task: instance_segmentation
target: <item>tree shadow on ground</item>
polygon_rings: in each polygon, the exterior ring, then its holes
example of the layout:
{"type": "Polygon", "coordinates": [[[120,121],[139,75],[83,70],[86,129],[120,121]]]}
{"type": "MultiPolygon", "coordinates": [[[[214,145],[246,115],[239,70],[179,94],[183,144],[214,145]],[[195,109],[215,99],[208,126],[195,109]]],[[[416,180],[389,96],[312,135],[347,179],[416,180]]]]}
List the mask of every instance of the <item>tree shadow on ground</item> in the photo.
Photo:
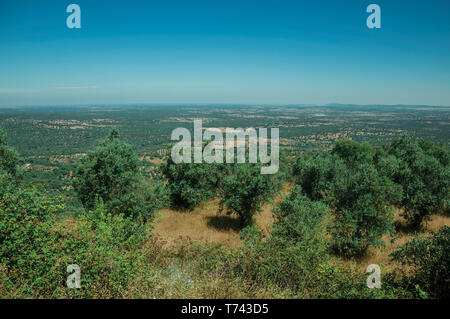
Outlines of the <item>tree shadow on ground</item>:
{"type": "Polygon", "coordinates": [[[403,221],[395,221],[394,224],[395,229],[396,233],[402,234],[405,235],[410,235],[415,234],[424,230],[424,226],[416,227],[403,221]]]}
{"type": "Polygon", "coordinates": [[[207,217],[207,226],[215,229],[225,231],[232,230],[236,232],[239,232],[242,228],[239,220],[236,218],[232,216],[224,215],[220,215],[216,216],[211,216],[207,217]]]}

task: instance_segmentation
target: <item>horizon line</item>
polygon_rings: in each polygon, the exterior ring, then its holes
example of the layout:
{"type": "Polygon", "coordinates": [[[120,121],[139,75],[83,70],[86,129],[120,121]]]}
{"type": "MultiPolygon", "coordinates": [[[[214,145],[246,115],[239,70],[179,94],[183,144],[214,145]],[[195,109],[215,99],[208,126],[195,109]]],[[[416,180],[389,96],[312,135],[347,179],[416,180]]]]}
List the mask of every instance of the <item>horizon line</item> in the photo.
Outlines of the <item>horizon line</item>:
{"type": "Polygon", "coordinates": [[[393,107],[435,107],[450,108],[450,105],[422,104],[385,104],[371,103],[367,104],[349,103],[336,103],[334,102],[322,104],[308,103],[243,103],[235,102],[231,103],[223,102],[140,102],[136,103],[91,103],[69,104],[62,103],[39,104],[27,104],[5,105],[0,105],[0,109],[7,108],[46,107],[110,107],[133,106],[206,106],[210,105],[217,106],[255,106],[253,107],[262,106],[300,106],[305,107],[309,106],[314,107],[352,106],[377,106],[384,107],[388,106],[393,107]]]}

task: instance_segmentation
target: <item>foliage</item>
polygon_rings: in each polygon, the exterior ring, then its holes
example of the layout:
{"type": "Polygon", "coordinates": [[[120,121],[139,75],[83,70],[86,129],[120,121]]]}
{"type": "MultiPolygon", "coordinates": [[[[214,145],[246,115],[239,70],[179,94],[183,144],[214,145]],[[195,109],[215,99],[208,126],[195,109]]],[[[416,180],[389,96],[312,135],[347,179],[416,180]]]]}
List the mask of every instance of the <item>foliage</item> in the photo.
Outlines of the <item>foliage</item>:
{"type": "Polygon", "coordinates": [[[396,157],[399,162],[399,167],[393,177],[394,181],[402,186],[404,196],[401,205],[404,209],[404,215],[413,227],[418,228],[423,220],[433,213],[439,213],[448,208],[450,189],[450,169],[449,162],[450,154],[448,148],[443,145],[435,144],[419,139],[404,136],[393,141],[388,148],[388,153],[396,157]]]}
{"type": "MultiPolygon", "coordinates": [[[[260,244],[256,251],[261,260],[255,270],[255,276],[264,280],[268,280],[282,287],[288,287],[294,291],[312,289],[318,278],[318,269],[319,265],[326,262],[328,257],[327,250],[327,243],[324,230],[324,222],[327,211],[326,205],[317,201],[312,201],[302,194],[301,190],[298,186],[279,206],[275,211],[276,220],[273,226],[270,238],[260,244]]],[[[252,243],[247,240],[247,244],[252,243]]],[[[255,245],[251,245],[252,250],[255,245]]]]}
{"type": "Polygon", "coordinates": [[[366,284],[367,274],[354,271],[336,263],[332,264],[329,259],[328,252],[328,244],[325,233],[328,208],[323,202],[311,200],[303,194],[300,187],[296,187],[292,192],[279,206],[275,212],[276,219],[270,237],[265,239],[262,232],[254,226],[244,228],[241,233],[245,243],[239,254],[234,266],[236,273],[245,278],[249,279],[257,285],[261,284],[267,287],[275,286],[281,288],[297,298],[401,298],[411,297],[411,294],[406,291],[388,275],[383,277],[383,284],[381,289],[369,289],[366,284]]]}
{"type": "MultiPolygon", "coordinates": [[[[171,156],[167,156],[166,163],[161,166],[161,172],[167,180],[171,206],[175,208],[179,208],[189,210],[193,209],[203,201],[210,199],[216,194],[224,175],[228,174],[228,165],[215,163],[194,163],[192,159],[191,163],[181,163],[177,164],[172,160],[171,156]]],[[[167,154],[171,153],[170,147],[167,154]]]]}
{"type": "Polygon", "coordinates": [[[105,204],[107,210],[114,214],[122,214],[145,220],[151,220],[156,209],[160,207],[159,199],[151,193],[155,190],[144,182],[139,170],[139,161],[136,154],[130,145],[120,141],[117,130],[113,130],[97,149],[88,153],[80,162],[73,185],[77,193],[79,198],[87,211],[93,209],[98,199],[101,199],[105,204]]]}
{"type": "Polygon", "coordinates": [[[66,234],[59,244],[64,252],[63,258],[65,265],[74,264],[79,265],[81,270],[81,289],[71,290],[65,290],[65,294],[81,297],[97,298],[114,297],[122,297],[126,292],[131,282],[135,281],[139,273],[139,264],[144,258],[141,248],[148,238],[146,226],[130,217],[126,217],[122,214],[112,214],[107,212],[105,206],[100,202],[95,209],[91,211],[85,216],[81,216],[75,227],[70,233],[66,234]]]}
{"type": "MultiPolygon", "coordinates": [[[[41,200],[39,195],[27,190],[12,191],[2,186],[2,199],[0,203],[1,216],[0,223],[0,241],[3,247],[0,251],[0,287],[6,290],[12,289],[15,297],[95,297],[99,298],[123,296],[130,282],[135,279],[138,273],[138,263],[144,258],[139,249],[147,240],[147,227],[131,218],[126,218],[122,215],[105,213],[104,205],[100,202],[97,208],[75,221],[73,228],[69,230],[56,223],[55,214],[64,208],[59,202],[41,200]],[[66,288],[67,266],[75,263],[81,267],[81,289],[70,289],[66,288]]],[[[1,294],[10,295],[9,291],[1,294]]]]}
{"type": "Polygon", "coordinates": [[[336,155],[347,163],[347,165],[351,167],[357,165],[361,163],[367,163],[373,161],[374,150],[370,144],[366,143],[360,143],[346,139],[337,141],[330,154],[336,155]]]}
{"type": "Polygon", "coordinates": [[[393,232],[393,214],[392,205],[399,202],[401,198],[401,188],[393,183],[390,179],[398,165],[394,157],[387,157],[380,149],[374,149],[367,143],[360,144],[349,140],[340,140],[331,151],[299,157],[294,167],[294,174],[296,178],[296,183],[302,186],[303,191],[313,200],[322,200],[329,205],[333,221],[329,226],[330,232],[333,238],[334,249],[338,253],[349,257],[364,254],[369,245],[378,246],[383,245],[382,234],[393,232]]]}
{"type": "Polygon", "coordinates": [[[19,159],[18,154],[15,150],[8,146],[7,142],[6,135],[0,127],[0,174],[4,174],[4,173],[8,174],[12,177],[16,176],[18,168],[17,167],[19,159]]]}
{"type": "Polygon", "coordinates": [[[0,182],[0,243],[2,248],[0,252],[0,264],[4,266],[8,273],[9,287],[18,286],[17,290],[23,296],[37,296],[55,288],[60,282],[55,274],[58,266],[56,260],[57,248],[54,244],[58,236],[53,230],[55,226],[55,214],[63,209],[63,205],[60,200],[46,200],[40,195],[31,190],[25,189],[17,189],[7,180],[1,177],[0,182]]]}
{"type": "Polygon", "coordinates": [[[212,198],[216,196],[220,198],[220,202],[221,210],[226,209],[228,213],[235,213],[239,216],[242,226],[250,225],[252,221],[252,216],[261,209],[262,204],[267,201],[268,197],[280,188],[285,178],[285,162],[281,159],[281,166],[284,170],[272,175],[267,175],[261,174],[261,163],[249,163],[248,156],[245,163],[236,163],[236,158],[234,163],[193,163],[193,150],[191,156],[192,162],[175,164],[170,156],[167,159],[167,163],[161,166],[161,170],[168,182],[168,193],[169,191],[172,206],[176,208],[189,209],[193,209],[201,202],[212,198]]]}
{"type": "Polygon", "coordinates": [[[221,189],[221,200],[220,205],[226,209],[227,213],[233,213],[237,214],[243,227],[253,224],[253,215],[261,210],[262,205],[266,202],[279,186],[273,175],[265,175],[260,173],[261,163],[239,163],[233,165],[232,172],[230,175],[224,177],[221,189]]]}
{"type": "Polygon", "coordinates": [[[413,239],[402,246],[391,254],[392,258],[404,265],[408,265],[413,273],[403,277],[406,281],[406,285],[413,291],[412,287],[419,292],[423,290],[435,298],[450,298],[450,273],[449,269],[450,261],[450,227],[446,226],[442,229],[430,237],[418,237],[413,239]]]}
{"type": "Polygon", "coordinates": [[[293,172],[296,184],[300,185],[306,195],[313,200],[323,200],[327,201],[331,193],[331,189],[336,176],[340,170],[345,169],[343,161],[336,156],[332,155],[328,152],[324,152],[322,153],[308,154],[304,156],[299,156],[293,167],[293,172]]]}
{"type": "Polygon", "coordinates": [[[334,247],[338,253],[348,256],[363,255],[370,244],[376,247],[384,244],[381,238],[384,233],[392,233],[393,229],[393,209],[390,204],[396,201],[400,194],[400,188],[386,177],[379,174],[373,164],[368,164],[364,163],[359,165],[354,169],[349,169],[340,171],[333,186],[330,207],[332,208],[333,222],[330,226],[331,233],[334,241],[334,247]]]}
{"type": "Polygon", "coordinates": [[[382,277],[382,281],[381,288],[377,289],[371,289],[367,287],[366,278],[367,280],[367,273],[356,272],[339,263],[337,265],[323,264],[319,265],[319,272],[320,276],[318,282],[318,290],[315,296],[317,298],[359,299],[397,299],[412,298],[412,294],[399,284],[391,274],[387,274],[382,277]]]}

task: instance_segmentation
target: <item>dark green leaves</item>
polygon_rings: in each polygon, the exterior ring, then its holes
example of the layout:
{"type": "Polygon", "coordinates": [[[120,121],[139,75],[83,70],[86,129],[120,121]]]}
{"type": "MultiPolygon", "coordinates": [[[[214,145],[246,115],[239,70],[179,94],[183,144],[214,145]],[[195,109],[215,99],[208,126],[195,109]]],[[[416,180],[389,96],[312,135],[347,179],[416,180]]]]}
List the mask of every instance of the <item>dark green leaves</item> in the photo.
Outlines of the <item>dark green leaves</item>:
{"type": "Polygon", "coordinates": [[[125,143],[120,141],[118,132],[114,129],[107,138],[103,141],[99,147],[81,159],[74,182],[74,187],[78,194],[79,198],[87,210],[91,210],[95,208],[97,202],[100,198],[105,205],[107,211],[114,214],[122,214],[136,218],[141,218],[144,220],[150,220],[159,206],[159,199],[148,193],[154,191],[152,184],[145,183],[140,171],[140,164],[137,156],[131,145],[125,143]]]}

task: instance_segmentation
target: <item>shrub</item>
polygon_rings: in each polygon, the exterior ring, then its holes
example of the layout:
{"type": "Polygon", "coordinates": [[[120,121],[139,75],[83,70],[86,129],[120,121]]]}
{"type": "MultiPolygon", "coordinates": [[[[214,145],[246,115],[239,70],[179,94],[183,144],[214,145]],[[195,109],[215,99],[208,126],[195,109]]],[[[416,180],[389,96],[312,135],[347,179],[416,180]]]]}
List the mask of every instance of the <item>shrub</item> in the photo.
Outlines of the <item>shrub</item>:
{"type": "MultiPolygon", "coordinates": [[[[171,207],[189,210],[193,209],[203,201],[207,200],[215,196],[222,180],[224,176],[228,174],[228,165],[214,163],[210,164],[204,163],[191,163],[182,163],[176,164],[172,159],[170,155],[165,163],[161,167],[161,172],[167,180],[167,185],[171,207]]],[[[168,154],[172,153],[169,148],[168,154]]],[[[193,158],[193,151],[192,153],[192,160],[193,158]]]]}
{"type": "Polygon", "coordinates": [[[402,246],[391,254],[392,259],[408,266],[412,274],[406,274],[405,278],[407,288],[418,291],[425,290],[431,297],[438,298],[442,298],[446,299],[450,297],[450,273],[449,269],[450,261],[450,227],[446,226],[443,229],[427,238],[419,237],[413,239],[402,246]]]}
{"type": "Polygon", "coordinates": [[[58,250],[54,243],[58,240],[58,234],[54,232],[55,225],[55,213],[60,211],[63,207],[60,201],[46,200],[40,195],[31,190],[14,188],[9,180],[1,179],[0,184],[0,242],[1,246],[0,253],[0,262],[5,268],[9,285],[16,287],[16,291],[25,297],[45,295],[50,291],[54,291],[61,281],[58,275],[58,264],[57,260],[58,250]]]}
{"type": "Polygon", "coordinates": [[[147,238],[146,226],[134,219],[115,214],[106,213],[104,206],[101,202],[97,208],[72,223],[70,228],[62,227],[55,222],[55,214],[64,207],[58,202],[43,200],[41,196],[28,190],[11,191],[2,187],[0,206],[0,242],[2,246],[0,253],[0,287],[12,290],[11,296],[30,298],[44,297],[48,298],[69,297],[81,297],[98,298],[123,297],[127,291],[128,285],[136,279],[139,273],[138,263],[145,258],[140,249],[147,238]],[[81,267],[81,289],[70,289],[66,288],[67,272],[67,265],[76,264],[81,267]]]}
{"type": "Polygon", "coordinates": [[[80,266],[81,272],[81,289],[64,290],[65,296],[72,296],[94,298],[120,298],[126,294],[130,283],[134,282],[140,274],[138,265],[145,257],[140,249],[148,237],[146,226],[132,218],[126,217],[122,214],[112,214],[107,212],[104,205],[100,202],[95,209],[91,211],[85,216],[81,216],[72,230],[63,237],[59,244],[64,252],[61,263],[65,265],[76,264],[80,266]]]}
{"type": "Polygon", "coordinates": [[[386,233],[390,233],[394,230],[393,223],[393,211],[391,204],[397,201],[401,193],[401,189],[385,176],[380,175],[373,164],[365,163],[340,171],[332,187],[332,193],[330,203],[333,218],[333,222],[329,227],[333,238],[335,251],[340,254],[347,256],[354,256],[363,255],[370,245],[377,247],[383,244],[382,235],[386,233]]]}
{"type": "Polygon", "coordinates": [[[314,298],[327,298],[350,299],[397,299],[412,298],[412,294],[399,285],[391,274],[386,274],[382,276],[381,288],[377,289],[369,289],[366,282],[368,274],[363,272],[358,272],[343,266],[342,264],[338,263],[337,265],[321,264],[319,268],[320,279],[318,281],[318,286],[314,298]]]}
{"type": "Polygon", "coordinates": [[[274,175],[264,175],[260,173],[261,164],[241,163],[239,164],[234,164],[230,175],[224,177],[221,189],[221,200],[220,205],[226,209],[227,213],[233,213],[237,214],[243,227],[253,224],[253,215],[261,210],[262,205],[272,196],[279,186],[275,181],[274,175]]]}
{"type": "Polygon", "coordinates": [[[247,276],[253,277],[255,281],[265,284],[274,284],[297,291],[303,292],[317,285],[319,265],[327,261],[327,244],[324,232],[324,222],[327,211],[326,205],[318,201],[314,202],[302,194],[301,190],[298,186],[279,206],[275,211],[276,220],[271,231],[271,235],[266,241],[262,241],[262,234],[253,227],[247,227],[241,232],[245,239],[244,254],[246,262],[254,262],[246,267],[247,276]]]}
{"type": "Polygon", "coordinates": [[[372,163],[375,151],[370,144],[366,143],[359,143],[355,141],[343,139],[338,141],[332,149],[331,154],[336,155],[340,158],[345,161],[348,166],[354,166],[363,163],[372,163]]]}
{"type": "Polygon", "coordinates": [[[77,192],[78,196],[86,210],[90,210],[94,209],[96,201],[100,198],[105,204],[106,209],[111,213],[149,220],[153,217],[155,210],[161,206],[157,197],[152,194],[153,189],[144,183],[144,181],[139,171],[139,161],[136,154],[130,145],[121,142],[117,131],[113,130],[97,149],[88,153],[88,155],[82,158],[79,165],[74,182],[74,187],[77,192]]]}
{"type": "Polygon", "coordinates": [[[294,165],[293,172],[296,184],[300,185],[306,195],[313,200],[327,200],[331,192],[331,187],[339,170],[345,169],[344,164],[337,156],[332,155],[327,152],[322,153],[318,153],[307,156],[300,156],[294,165]]]}
{"type": "Polygon", "coordinates": [[[0,174],[6,173],[13,177],[15,177],[17,173],[18,168],[17,167],[19,160],[18,154],[15,150],[8,146],[6,136],[2,129],[0,127],[0,174]]]}
{"type": "Polygon", "coordinates": [[[218,195],[221,199],[221,204],[227,207],[228,211],[239,215],[244,226],[251,221],[251,216],[248,218],[243,215],[252,215],[259,210],[261,195],[261,190],[266,196],[271,194],[281,187],[286,177],[286,162],[283,151],[280,154],[280,171],[273,175],[262,177],[260,176],[261,163],[249,163],[249,158],[247,153],[245,163],[237,163],[237,158],[235,157],[234,163],[226,163],[224,154],[224,163],[194,163],[193,149],[191,155],[191,163],[174,163],[171,157],[169,156],[166,163],[162,165],[161,170],[168,183],[171,204],[174,208],[178,208],[190,210],[194,208],[202,202],[218,195]],[[245,193],[252,190],[252,186],[255,193],[255,199],[251,200],[245,193]],[[234,192],[233,187],[241,187],[242,191],[234,192]]]}
{"type": "Polygon", "coordinates": [[[333,238],[335,252],[348,257],[364,254],[369,245],[378,246],[383,244],[382,235],[393,231],[393,214],[392,205],[400,202],[402,194],[400,187],[390,180],[398,166],[398,162],[394,156],[386,156],[382,149],[374,149],[367,143],[360,144],[353,141],[343,140],[338,142],[331,151],[298,157],[294,170],[297,184],[301,185],[304,192],[308,197],[314,200],[323,200],[329,207],[334,222],[328,227],[333,238]]]}
{"type": "Polygon", "coordinates": [[[406,218],[413,227],[418,228],[423,219],[434,213],[439,213],[448,208],[450,189],[450,178],[449,153],[448,148],[442,145],[437,145],[418,139],[404,136],[393,141],[388,149],[388,153],[396,157],[399,161],[399,166],[392,179],[401,186],[403,190],[403,199],[400,204],[404,209],[404,214],[406,218]]]}

